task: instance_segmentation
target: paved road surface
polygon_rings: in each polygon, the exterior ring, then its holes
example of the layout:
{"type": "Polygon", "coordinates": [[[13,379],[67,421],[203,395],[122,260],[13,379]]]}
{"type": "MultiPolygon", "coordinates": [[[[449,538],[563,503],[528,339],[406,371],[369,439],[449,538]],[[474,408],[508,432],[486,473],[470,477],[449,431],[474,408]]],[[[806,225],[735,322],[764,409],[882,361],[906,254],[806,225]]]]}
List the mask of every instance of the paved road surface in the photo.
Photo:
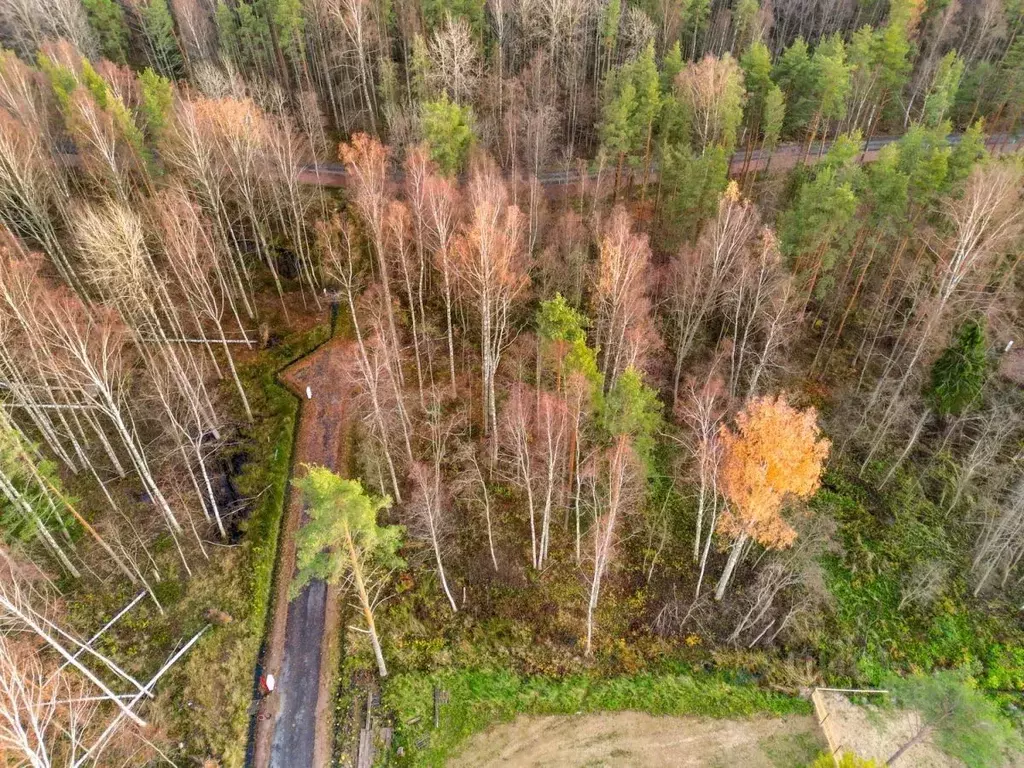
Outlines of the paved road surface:
{"type": "MultiPolygon", "coordinates": [[[[769,167],[773,170],[783,170],[795,167],[806,153],[806,144],[802,142],[781,145],[773,151],[758,150],[752,151],[748,171],[759,171],[769,167]]],[[[311,164],[303,167],[299,175],[299,182],[327,187],[340,187],[346,185],[346,173],[341,162],[311,164]]],[[[541,184],[549,188],[575,185],[581,180],[577,169],[546,171],[538,176],[541,184]]],[[[861,163],[873,161],[884,146],[899,140],[900,136],[879,136],[871,139],[862,149],[858,159],[861,163]]],[[[1010,137],[1005,134],[995,134],[986,138],[990,150],[1001,152],[1010,152],[1020,148],[1022,137],[1010,137]]],[[[735,153],[730,160],[730,175],[737,176],[743,169],[745,162],[745,152],[741,150],[735,153]]],[[[827,152],[833,142],[814,142],[806,162],[813,164],[817,161],[822,151],[827,152]]],[[[960,142],[962,134],[952,134],[947,139],[954,146],[960,142]]],[[[604,177],[611,178],[614,174],[615,168],[604,169],[604,177]]],[[[587,175],[587,179],[596,179],[597,173],[591,170],[587,175]]],[[[657,179],[657,168],[652,168],[650,179],[657,179]]],[[[398,181],[402,178],[400,173],[395,175],[394,180],[398,181]]]]}
{"type": "Polygon", "coordinates": [[[316,724],[316,713],[321,662],[321,644],[324,632],[327,585],[322,581],[316,581],[306,586],[288,606],[284,660],[278,685],[280,708],[273,737],[270,765],[282,768],[314,767],[314,752],[316,724]]]}
{"type": "MultiPolygon", "coordinates": [[[[300,493],[291,490],[280,550],[279,572],[290,576],[279,580],[263,669],[277,677],[277,690],[263,702],[261,712],[270,718],[256,723],[253,765],[257,768],[318,768],[329,765],[331,744],[331,681],[335,670],[329,664],[338,636],[338,590],[318,580],[308,585],[292,600],[287,602],[287,586],[294,571],[295,553],[294,533],[305,517],[300,493]]],[[[304,473],[306,464],[319,464],[340,472],[346,470],[349,388],[345,362],[353,355],[348,341],[334,338],[284,370],[279,377],[301,400],[292,475],[304,473]],[[306,386],[311,388],[313,399],[306,399],[306,386]]]]}

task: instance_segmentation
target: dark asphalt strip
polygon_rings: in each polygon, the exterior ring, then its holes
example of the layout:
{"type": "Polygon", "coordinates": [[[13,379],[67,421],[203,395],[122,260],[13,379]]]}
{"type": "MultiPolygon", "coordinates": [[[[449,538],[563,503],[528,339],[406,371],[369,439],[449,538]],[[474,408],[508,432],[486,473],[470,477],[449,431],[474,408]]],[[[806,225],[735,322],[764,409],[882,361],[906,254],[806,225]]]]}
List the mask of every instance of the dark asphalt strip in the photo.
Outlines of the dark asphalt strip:
{"type": "Polygon", "coordinates": [[[287,651],[274,695],[280,696],[280,709],[274,731],[270,764],[272,768],[313,768],[313,754],[316,724],[315,712],[317,703],[321,658],[321,645],[325,619],[326,583],[318,580],[307,585],[289,605],[286,628],[286,645],[287,651]]]}

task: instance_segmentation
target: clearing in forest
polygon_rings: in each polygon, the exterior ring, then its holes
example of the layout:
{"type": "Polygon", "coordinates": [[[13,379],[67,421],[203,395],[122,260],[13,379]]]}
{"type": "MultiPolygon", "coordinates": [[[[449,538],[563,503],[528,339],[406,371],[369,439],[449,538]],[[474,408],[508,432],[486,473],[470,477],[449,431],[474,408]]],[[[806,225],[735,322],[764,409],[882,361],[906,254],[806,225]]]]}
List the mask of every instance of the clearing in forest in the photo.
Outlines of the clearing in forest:
{"type": "Polygon", "coordinates": [[[621,768],[661,768],[668,766],[712,768],[738,766],[749,768],[789,768],[809,764],[825,746],[814,716],[733,720],[686,717],[659,717],[637,712],[619,712],[570,716],[521,716],[510,722],[497,725],[472,737],[450,765],[455,768],[560,766],[564,768],[606,766],[621,768]]]}

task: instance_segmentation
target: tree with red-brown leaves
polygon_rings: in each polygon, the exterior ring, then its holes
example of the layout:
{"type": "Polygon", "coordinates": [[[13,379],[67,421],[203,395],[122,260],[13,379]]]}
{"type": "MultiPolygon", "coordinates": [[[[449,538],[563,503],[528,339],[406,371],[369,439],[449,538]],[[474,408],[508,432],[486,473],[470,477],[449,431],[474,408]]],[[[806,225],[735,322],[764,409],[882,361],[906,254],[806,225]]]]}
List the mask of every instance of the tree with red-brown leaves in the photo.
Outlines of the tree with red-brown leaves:
{"type": "Polygon", "coordinates": [[[531,561],[534,568],[543,569],[549,556],[552,515],[556,507],[562,503],[568,467],[566,456],[571,428],[569,406],[561,396],[520,383],[514,385],[502,411],[502,430],[504,438],[501,444],[510,479],[524,493],[529,511],[531,538],[531,561]]]}
{"type": "MultiPolygon", "coordinates": [[[[399,481],[399,472],[395,462],[396,437],[394,433],[395,410],[388,406],[395,390],[394,379],[380,353],[381,340],[365,328],[357,299],[365,283],[364,265],[360,264],[353,225],[348,219],[336,217],[318,226],[318,243],[321,256],[321,269],[327,282],[340,288],[349,309],[358,350],[356,369],[362,392],[370,407],[364,411],[364,419],[370,426],[370,432],[381,446],[381,456],[386,467],[395,500],[401,504],[402,496],[399,481]]],[[[407,447],[407,459],[412,460],[411,447],[407,447]]]]}
{"type": "Polygon", "coordinates": [[[525,222],[519,208],[509,203],[507,188],[493,160],[482,156],[474,163],[469,184],[469,219],[453,250],[452,267],[466,302],[476,310],[479,329],[481,359],[483,424],[485,434],[492,438],[492,458],[497,456],[498,442],[495,378],[502,354],[512,339],[510,316],[515,302],[522,296],[529,284],[528,261],[523,242],[525,222]]]}
{"type": "Polygon", "coordinates": [[[219,343],[247,417],[252,422],[253,416],[247,395],[239,377],[224,321],[225,309],[229,306],[241,340],[250,346],[248,336],[238,312],[225,263],[227,257],[218,248],[209,223],[179,187],[160,192],[155,212],[162,241],[164,256],[180,290],[181,297],[190,310],[198,333],[219,375],[221,370],[213,347],[219,343]],[[212,325],[215,332],[215,338],[211,340],[204,331],[205,321],[212,325]]]}
{"type": "Polygon", "coordinates": [[[685,244],[671,264],[672,284],[670,311],[672,322],[672,347],[674,351],[675,363],[673,382],[673,403],[677,400],[685,362],[695,347],[701,333],[723,302],[724,295],[732,284],[738,266],[754,244],[760,231],[760,217],[755,207],[748,201],[740,199],[738,186],[731,184],[719,203],[717,217],[705,225],[696,244],[685,244]]]}
{"type": "Polygon", "coordinates": [[[621,372],[630,367],[642,368],[657,337],[653,327],[648,290],[651,277],[650,252],[647,236],[632,231],[633,221],[623,206],[619,206],[613,212],[600,241],[600,254],[594,283],[595,346],[601,351],[602,369],[607,387],[611,385],[621,372]]]}
{"type": "Polygon", "coordinates": [[[449,546],[453,530],[452,499],[446,476],[446,463],[454,447],[455,438],[464,425],[458,409],[447,413],[439,391],[431,390],[419,431],[425,454],[425,459],[411,463],[409,474],[413,490],[406,510],[411,522],[410,531],[428,542],[432,551],[440,585],[454,613],[458,608],[450,587],[444,563],[444,555],[449,546]]]}
{"type": "Polygon", "coordinates": [[[244,250],[232,226],[233,217],[228,205],[230,181],[216,146],[217,129],[212,116],[215,110],[200,98],[187,99],[180,96],[174,102],[173,117],[160,145],[162,159],[188,188],[211,223],[221,252],[227,255],[224,264],[231,293],[241,305],[247,317],[252,318],[256,316],[251,270],[244,256],[244,250]]]}
{"type": "Polygon", "coordinates": [[[445,315],[445,330],[447,342],[450,383],[452,394],[456,392],[455,348],[454,343],[453,317],[456,294],[455,246],[457,233],[460,196],[457,187],[451,181],[436,173],[429,173],[425,179],[423,196],[427,214],[427,226],[433,251],[433,264],[442,277],[441,289],[445,315]]]}
{"type": "MultiPolygon", "coordinates": [[[[389,166],[389,151],[382,143],[366,134],[361,133],[353,136],[350,142],[339,147],[339,154],[353,180],[355,206],[365,226],[370,244],[376,259],[376,265],[387,311],[387,330],[390,343],[397,349],[399,344],[393,308],[391,272],[390,261],[387,250],[387,213],[391,199],[386,189],[389,166]]],[[[404,376],[398,371],[399,380],[404,384],[404,376]]]]}

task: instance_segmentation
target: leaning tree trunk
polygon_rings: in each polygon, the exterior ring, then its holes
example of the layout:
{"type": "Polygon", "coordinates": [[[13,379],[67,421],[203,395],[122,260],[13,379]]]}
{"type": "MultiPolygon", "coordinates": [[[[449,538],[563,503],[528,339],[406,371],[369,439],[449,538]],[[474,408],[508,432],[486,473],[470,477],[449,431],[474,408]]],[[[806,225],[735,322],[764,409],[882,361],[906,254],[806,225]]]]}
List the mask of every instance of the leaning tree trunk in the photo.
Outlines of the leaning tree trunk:
{"type": "Polygon", "coordinates": [[[880,484],[879,488],[883,488],[892,478],[915,446],[926,423],[931,415],[931,408],[926,408],[919,419],[903,451],[894,463],[880,484]]]}
{"type": "Polygon", "coordinates": [[[908,750],[920,742],[931,732],[931,726],[927,726],[920,729],[917,734],[903,745],[890,757],[886,760],[885,765],[890,766],[895,762],[908,750]]]}
{"type": "Polygon", "coordinates": [[[382,678],[387,676],[387,670],[376,629],[372,608],[365,585],[362,572],[362,566],[349,528],[346,523],[344,530],[344,534],[348,551],[353,574],[353,578],[364,617],[367,624],[367,629],[377,664],[379,673],[382,678]]]}
{"type": "Polygon", "coordinates": [[[722,575],[719,580],[714,596],[716,601],[721,601],[731,580],[737,565],[749,539],[749,534],[743,533],[736,539],[722,575]]]}

